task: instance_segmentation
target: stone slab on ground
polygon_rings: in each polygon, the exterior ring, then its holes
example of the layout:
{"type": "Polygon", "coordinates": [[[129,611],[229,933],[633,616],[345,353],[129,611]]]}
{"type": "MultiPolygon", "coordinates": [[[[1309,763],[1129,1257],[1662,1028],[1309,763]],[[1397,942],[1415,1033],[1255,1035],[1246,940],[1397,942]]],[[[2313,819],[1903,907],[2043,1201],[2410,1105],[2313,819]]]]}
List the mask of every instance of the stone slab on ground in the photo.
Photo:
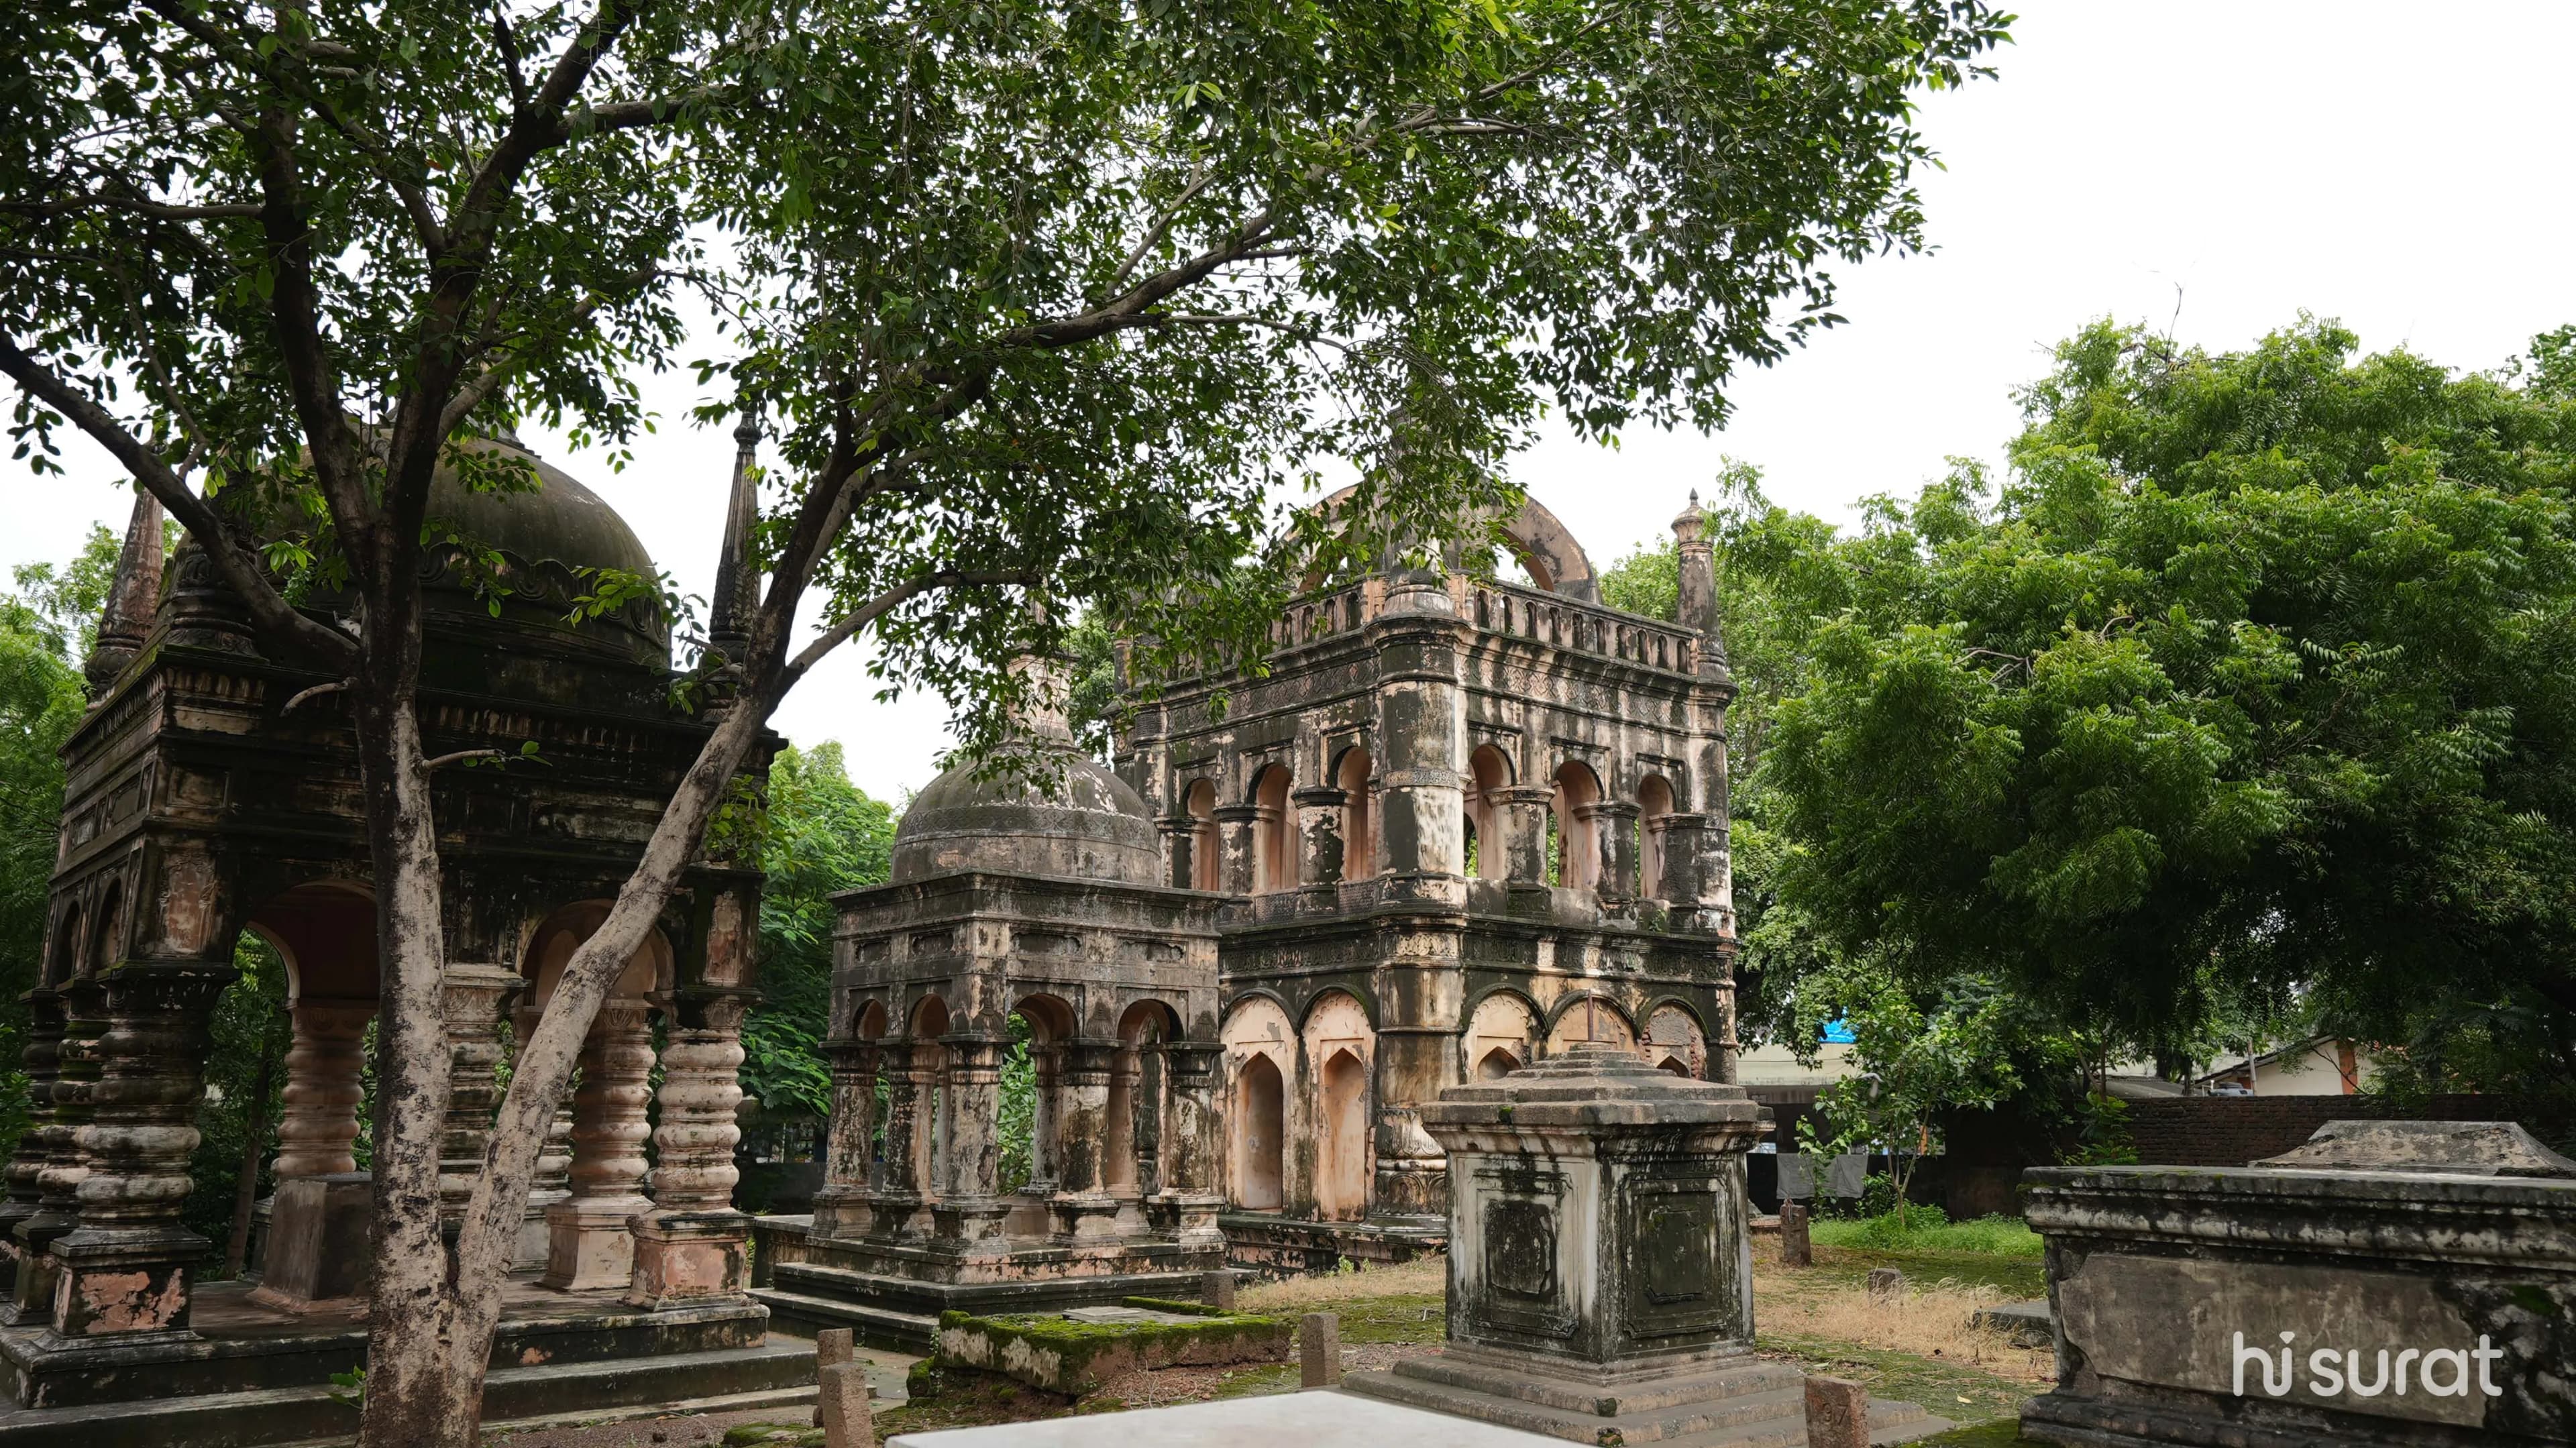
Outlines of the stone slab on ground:
{"type": "Polygon", "coordinates": [[[1120,1413],[1089,1414],[1053,1420],[902,1435],[889,1440],[886,1448],[1207,1448],[1323,1448],[1327,1445],[1399,1445],[1403,1448],[1544,1448],[1558,1440],[1386,1402],[1328,1390],[1254,1397],[1120,1413]]]}
{"type": "Polygon", "coordinates": [[[1155,1323],[1160,1324],[1189,1325],[1204,1320],[1199,1317],[1150,1309],[1124,1306],[1094,1306],[1068,1309],[1060,1315],[1070,1322],[1101,1325],[1155,1323]]]}
{"type": "Polygon", "coordinates": [[[1979,1308],[1972,1316],[1972,1326],[2004,1332],[2017,1346],[2036,1348],[2053,1346],[2054,1330],[2048,1302],[2043,1298],[1979,1308]]]}

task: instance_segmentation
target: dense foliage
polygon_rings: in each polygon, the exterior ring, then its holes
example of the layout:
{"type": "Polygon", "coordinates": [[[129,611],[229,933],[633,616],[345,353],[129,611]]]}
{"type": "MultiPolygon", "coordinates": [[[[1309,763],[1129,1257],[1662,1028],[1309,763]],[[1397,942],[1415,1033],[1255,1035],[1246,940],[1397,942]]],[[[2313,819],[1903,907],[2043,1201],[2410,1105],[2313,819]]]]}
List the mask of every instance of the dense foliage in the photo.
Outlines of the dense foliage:
{"type": "MultiPolygon", "coordinates": [[[[1899,991],[1933,1037],[1968,1022],[1966,1002],[2009,1000],[2032,1028],[2005,1033],[1995,1060],[2105,1062],[2136,1053],[2178,1070],[2230,1046],[2316,1027],[2391,1045],[2419,1085],[2564,1092],[2576,1079],[2576,426],[2565,329],[2500,375],[2458,375],[2402,351],[2361,358],[2348,331],[2308,320],[2239,354],[2178,349],[2140,330],[2097,324],[2059,348],[2055,370],[2022,394],[2028,418],[2001,485],[1965,464],[1909,499],[1875,498],[1851,536],[1765,503],[1739,479],[1715,511],[1730,650],[1747,691],[1738,711],[1737,884],[1764,1017],[1801,1043],[1830,1015],[1867,1020],[1899,991]]],[[[1624,566],[1613,588],[1664,589],[1651,555],[1624,566]]]]}
{"type": "Polygon", "coordinates": [[[835,892],[885,882],[895,822],[893,807],[871,798],[848,780],[841,743],[830,740],[806,750],[790,746],[775,759],[769,777],[761,866],[766,874],[761,913],[761,1003],[745,1023],[742,1080],[745,1091],[771,1113],[827,1114],[830,1096],[829,1072],[817,1044],[828,1035],[835,892]]]}

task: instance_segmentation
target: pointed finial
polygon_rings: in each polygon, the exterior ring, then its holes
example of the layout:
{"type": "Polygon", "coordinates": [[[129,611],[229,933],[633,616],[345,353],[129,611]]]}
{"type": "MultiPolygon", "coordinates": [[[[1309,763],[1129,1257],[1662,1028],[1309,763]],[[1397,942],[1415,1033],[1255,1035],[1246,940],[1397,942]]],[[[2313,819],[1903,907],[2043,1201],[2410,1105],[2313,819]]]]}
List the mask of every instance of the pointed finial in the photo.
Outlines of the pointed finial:
{"type": "Polygon", "coordinates": [[[757,404],[746,400],[734,436],[737,443],[722,546],[710,607],[708,646],[726,659],[725,670],[738,675],[750,644],[749,629],[758,605],[759,573],[751,539],[757,523],[757,447],[762,434],[757,404]]]}
{"type": "Polygon", "coordinates": [[[101,699],[141,654],[155,623],[163,568],[162,512],[158,501],[138,482],[135,486],[136,498],[92,649],[83,669],[92,700],[101,699]]]}

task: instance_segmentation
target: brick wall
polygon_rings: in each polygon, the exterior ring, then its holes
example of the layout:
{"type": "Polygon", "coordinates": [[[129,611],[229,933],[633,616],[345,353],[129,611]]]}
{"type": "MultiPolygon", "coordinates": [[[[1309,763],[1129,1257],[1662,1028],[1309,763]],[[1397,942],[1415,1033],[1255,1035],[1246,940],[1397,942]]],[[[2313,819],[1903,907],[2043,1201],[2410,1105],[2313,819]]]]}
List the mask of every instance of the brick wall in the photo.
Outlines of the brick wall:
{"type": "Polygon", "coordinates": [[[2332,1120],[2386,1118],[2480,1121],[2514,1119],[2508,1103],[2487,1096],[2435,1096],[2420,1110],[2403,1110],[2380,1097],[2339,1096],[2185,1097],[2131,1101],[2127,1118],[2140,1165],[2235,1167],[2288,1151],[2308,1140],[2319,1127],[2332,1120]]]}

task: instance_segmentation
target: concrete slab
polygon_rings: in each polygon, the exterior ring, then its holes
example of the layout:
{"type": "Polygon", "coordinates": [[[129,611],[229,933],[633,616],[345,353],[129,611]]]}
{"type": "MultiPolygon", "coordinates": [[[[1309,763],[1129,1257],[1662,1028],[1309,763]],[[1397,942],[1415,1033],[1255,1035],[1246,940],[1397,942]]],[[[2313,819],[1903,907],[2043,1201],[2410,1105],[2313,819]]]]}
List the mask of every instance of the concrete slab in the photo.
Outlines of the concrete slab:
{"type": "Polygon", "coordinates": [[[1135,1324],[1176,1324],[1185,1325],[1203,1322],[1204,1318],[1155,1310],[1121,1306],[1093,1306],[1068,1309],[1061,1314],[1066,1320],[1079,1323],[1102,1325],[1135,1324]]]}
{"type": "Polygon", "coordinates": [[[1562,1440],[1335,1391],[1311,1391],[1015,1424],[902,1435],[890,1440],[885,1448],[1204,1448],[1310,1448],[1339,1444],[1396,1444],[1415,1448],[1564,1448],[1562,1440]]]}

